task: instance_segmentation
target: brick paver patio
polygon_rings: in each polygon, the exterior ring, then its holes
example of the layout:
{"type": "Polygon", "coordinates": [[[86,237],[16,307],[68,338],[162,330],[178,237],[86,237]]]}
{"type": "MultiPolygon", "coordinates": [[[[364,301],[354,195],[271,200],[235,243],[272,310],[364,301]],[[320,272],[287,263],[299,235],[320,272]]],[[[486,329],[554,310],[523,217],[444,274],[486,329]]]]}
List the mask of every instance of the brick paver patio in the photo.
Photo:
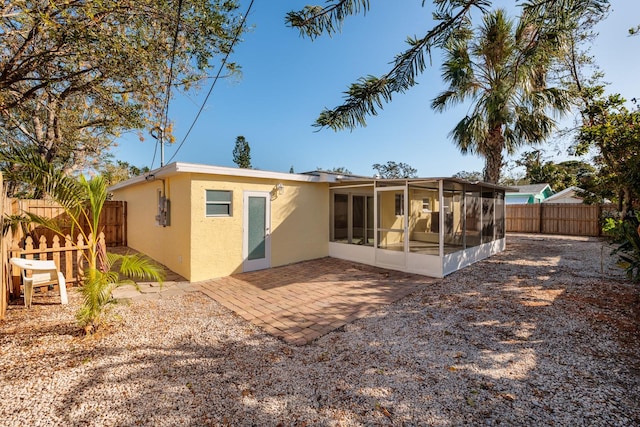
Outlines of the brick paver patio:
{"type": "Polygon", "coordinates": [[[368,314],[382,306],[398,300],[435,280],[424,276],[399,272],[332,258],[323,258],[265,270],[240,274],[196,283],[195,287],[237,314],[275,336],[295,345],[303,345],[331,331],[368,314]]]}

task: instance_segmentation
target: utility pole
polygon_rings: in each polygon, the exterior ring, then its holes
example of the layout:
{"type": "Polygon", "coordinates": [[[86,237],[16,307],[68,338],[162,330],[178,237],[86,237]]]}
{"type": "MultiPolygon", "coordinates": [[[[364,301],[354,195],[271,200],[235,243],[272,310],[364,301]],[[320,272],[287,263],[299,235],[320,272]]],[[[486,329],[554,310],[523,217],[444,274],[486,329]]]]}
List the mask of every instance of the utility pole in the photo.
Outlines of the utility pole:
{"type": "Polygon", "coordinates": [[[164,137],[163,139],[164,134],[163,129],[159,126],[155,126],[154,128],[150,130],[150,133],[153,138],[157,140],[160,146],[160,167],[164,166],[164,137]]]}
{"type": "Polygon", "coordinates": [[[164,142],[163,135],[164,133],[161,129],[160,138],[160,142],[159,140],[160,146],[160,167],[163,167],[164,165],[164,142]]]}

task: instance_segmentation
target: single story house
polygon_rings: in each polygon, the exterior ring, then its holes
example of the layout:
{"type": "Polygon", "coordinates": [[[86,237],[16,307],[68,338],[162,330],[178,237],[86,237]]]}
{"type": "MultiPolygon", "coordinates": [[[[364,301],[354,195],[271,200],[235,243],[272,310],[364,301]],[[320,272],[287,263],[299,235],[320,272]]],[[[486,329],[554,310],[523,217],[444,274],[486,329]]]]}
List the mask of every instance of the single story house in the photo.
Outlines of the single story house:
{"type": "Polygon", "coordinates": [[[147,174],[116,184],[109,189],[114,199],[127,201],[128,245],[144,253],[191,281],[200,281],[241,272],[279,266],[301,261],[329,256],[386,268],[441,277],[505,249],[505,187],[451,178],[381,179],[314,172],[299,174],[222,167],[178,162],[166,165],[147,174]]]}
{"type": "Polygon", "coordinates": [[[554,193],[549,184],[541,184],[536,184],[513,186],[509,186],[505,195],[506,204],[530,204],[541,203],[547,198],[554,194],[554,193]]]}

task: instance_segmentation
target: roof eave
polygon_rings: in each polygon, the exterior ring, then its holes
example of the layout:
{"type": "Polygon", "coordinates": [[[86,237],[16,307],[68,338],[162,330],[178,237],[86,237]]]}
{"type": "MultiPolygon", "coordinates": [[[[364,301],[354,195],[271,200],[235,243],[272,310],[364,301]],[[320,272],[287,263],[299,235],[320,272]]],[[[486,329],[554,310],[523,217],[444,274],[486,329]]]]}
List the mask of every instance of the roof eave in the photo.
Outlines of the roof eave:
{"type": "Polygon", "coordinates": [[[190,173],[254,178],[265,179],[283,180],[301,182],[336,182],[338,177],[330,175],[313,175],[266,171],[254,169],[249,169],[225,167],[179,162],[175,162],[153,170],[144,175],[138,176],[116,184],[108,188],[110,192],[119,190],[130,186],[139,184],[156,179],[159,179],[181,173],[190,173]]]}

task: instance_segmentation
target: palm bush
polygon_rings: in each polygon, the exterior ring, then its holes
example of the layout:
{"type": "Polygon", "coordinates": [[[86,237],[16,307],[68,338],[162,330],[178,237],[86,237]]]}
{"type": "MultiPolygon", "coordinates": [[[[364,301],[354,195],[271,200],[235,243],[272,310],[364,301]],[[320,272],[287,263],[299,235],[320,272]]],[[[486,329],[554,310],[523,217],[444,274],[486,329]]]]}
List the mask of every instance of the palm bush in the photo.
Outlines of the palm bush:
{"type": "Polygon", "coordinates": [[[622,220],[617,220],[610,218],[607,219],[604,227],[604,231],[612,236],[613,243],[619,245],[612,251],[612,255],[618,255],[617,265],[625,269],[627,277],[635,282],[640,282],[640,214],[635,216],[629,216],[622,220]]]}
{"type": "MultiPolygon", "coordinates": [[[[106,181],[100,175],[87,180],[83,175],[76,179],[47,162],[35,151],[27,147],[15,147],[0,150],[0,161],[19,166],[19,180],[32,185],[61,206],[64,210],[67,222],[71,224],[71,236],[80,233],[87,247],[83,254],[87,266],[81,288],[83,303],[77,314],[77,318],[81,327],[88,333],[95,332],[104,321],[103,315],[108,304],[113,302],[112,290],[126,283],[133,283],[133,278],[163,282],[163,272],[159,265],[147,258],[138,254],[130,255],[106,254],[106,249],[100,241],[99,217],[108,195],[106,181]]],[[[59,221],[42,217],[31,213],[27,213],[29,221],[45,227],[63,237],[64,233],[59,221]]]]}

